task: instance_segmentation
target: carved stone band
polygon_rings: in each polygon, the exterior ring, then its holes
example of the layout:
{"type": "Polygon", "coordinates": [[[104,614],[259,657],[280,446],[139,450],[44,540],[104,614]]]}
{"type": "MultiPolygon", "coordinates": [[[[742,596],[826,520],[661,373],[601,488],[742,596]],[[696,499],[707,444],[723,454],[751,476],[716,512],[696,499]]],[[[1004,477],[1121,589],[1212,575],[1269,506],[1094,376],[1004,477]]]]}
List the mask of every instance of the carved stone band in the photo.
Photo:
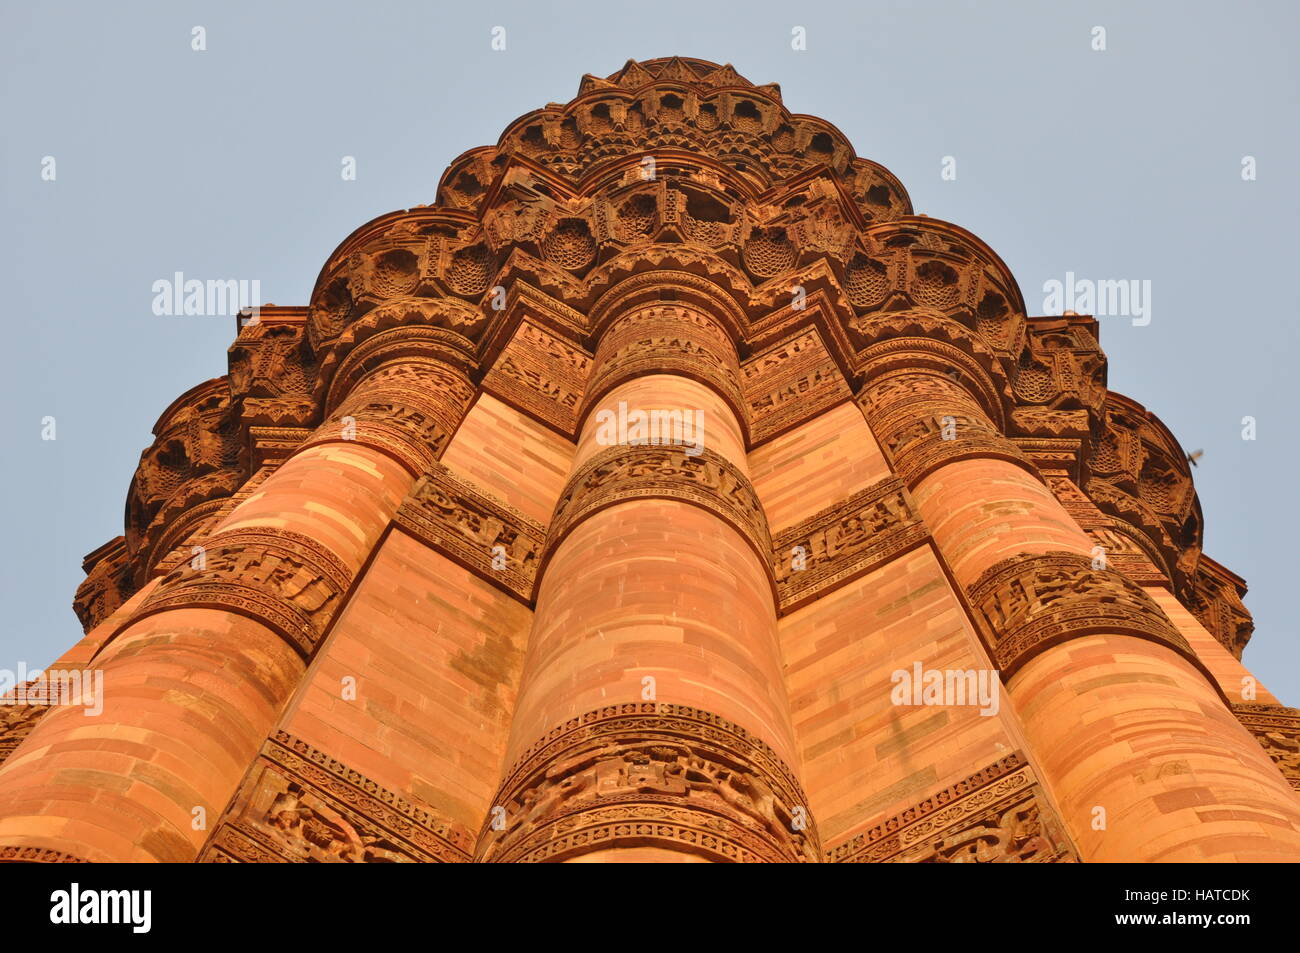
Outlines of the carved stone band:
{"type": "Polygon", "coordinates": [[[486,862],[555,862],[610,848],[649,846],[702,856],[716,862],[816,862],[821,858],[817,834],[804,794],[790,769],[767,745],[743,729],[715,715],[689,707],[658,703],[631,703],[595,710],[557,727],[535,744],[507,774],[479,840],[478,858],[486,862]]]}
{"type": "Polygon", "coordinates": [[[5,846],[0,848],[0,863],[89,863],[89,861],[72,854],[51,849],[35,847],[5,846]]]}
{"type": "Polygon", "coordinates": [[[742,426],[747,426],[748,416],[745,412],[735,346],[724,328],[710,317],[695,309],[669,306],[657,306],[634,311],[616,320],[604,333],[596,352],[593,373],[586,388],[583,416],[612,388],[636,377],[653,374],[671,374],[692,379],[713,389],[726,401],[742,426]]]}
{"type": "Polygon", "coordinates": [[[199,862],[229,863],[236,862],[327,862],[344,863],[469,862],[471,839],[469,831],[420,807],[304,741],[279,730],[264,745],[228,811],[199,855],[199,862]]]}
{"type": "Polygon", "coordinates": [[[982,415],[977,416],[959,412],[941,413],[931,408],[917,408],[916,412],[900,416],[893,413],[882,422],[873,422],[872,427],[895,471],[903,477],[909,488],[914,488],[927,475],[942,467],[960,460],[976,458],[993,458],[1015,463],[1041,482],[1043,478],[1037,467],[1015,442],[994,430],[982,415]]]}
{"type": "Polygon", "coordinates": [[[1205,674],[1204,666],[1167,616],[1141,587],[1114,569],[1094,569],[1088,557],[1068,552],[1055,552],[1043,555],[1011,557],[988,568],[968,591],[982,640],[1005,680],[1030,658],[1062,641],[1090,634],[1123,634],[1158,642],[1178,652],[1205,674]]]}
{"type": "Polygon", "coordinates": [[[146,616],[169,609],[203,607],[224,609],[254,618],[282,635],[305,657],[310,657],[351,583],[352,575],[346,565],[317,541],[300,533],[269,527],[234,530],[208,539],[203,552],[170,572],[117,633],[146,616]]]}
{"type": "Polygon", "coordinates": [[[1017,751],[826,852],[828,862],[849,863],[1072,862],[1078,859],[1063,825],[1047,799],[1023,753],[1017,751]]]}
{"type": "Polygon", "coordinates": [[[828,409],[851,398],[852,394],[841,371],[815,328],[809,328],[746,362],[741,369],[744,393],[752,440],[755,445],[788,431],[828,409]]]}
{"type": "Polygon", "coordinates": [[[653,498],[674,499],[704,508],[730,524],[752,545],[764,567],[770,570],[771,541],[764,510],[749,480],[742,471],[716,452],[706,448],[696,456],[681,446],[645,445],[617,445],[595,455],[571,477],[556,505],[547,541],[547,552],[551,552],[582,519],[606,507],[629,500],[653,498]]]}
{"type": "Polygon", "coordinates": [[[396,522],[414,536],[526,603],[532,601],[538,565],[545,544],[546,528],[515,509],[494,501],[454,476],[442,464],[434,464],[429,473],[417,483],[396,514],[396,522]]]}
{"type": "MultiPolygon", "coordinates": [[[[0,703],[0,764],[5,761],[34,728],[37,722],[49,711],[50,705],[31,701],[30,693],[22,704],[0,703]]],[[[33,682],[24,687],[26,691],[40,691],[39,682],[33,682]]]]}
{"type": "Polygon", "coordinates": [[[369,447],[394,458],[416,476],[425,472],[439,458],[458,426],[475,394],[474,389],[460,372],[436,362],[390,364],[380,368],[361,381],[329,418],[298,449],[338,442],[351,443],[369,447]]]}
{"type": "Polygon", "coordinates": [[[821,597],[832,590],[899,556],[927,539],[929,535],[901,480],[891,477],[873,485],[783,531],[773,542],[773,569],[778,589],[780,613],[785,614],[821,597]]]}
{"type": "Polygon", "coordinates": [[[1256,703],[1242,703],[1232,705],[1233,712],[1241,723],[1251,732],[1277,766],[1292,788],[1300,793],[1300,709],[1256,703]]]}

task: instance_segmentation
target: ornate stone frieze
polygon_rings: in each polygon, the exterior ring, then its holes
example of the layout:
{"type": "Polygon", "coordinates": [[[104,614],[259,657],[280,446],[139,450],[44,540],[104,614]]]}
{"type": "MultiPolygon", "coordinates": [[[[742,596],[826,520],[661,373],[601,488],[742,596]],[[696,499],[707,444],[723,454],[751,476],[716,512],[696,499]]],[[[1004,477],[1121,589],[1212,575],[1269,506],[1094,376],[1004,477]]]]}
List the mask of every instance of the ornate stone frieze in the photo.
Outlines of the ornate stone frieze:
{"type": "Polygon", "coordinates": [[[808,329],[746,362],[741,368],[742,383],[752,442],[756,444],[786,431],[814,417],[829,408],[851,398],[852,394],[840,370],[815,329],[808,329]]]}
{"type": "Polygon", "coordinates": [[[1204,555],[1199,558],[1196,573],[1192,576],[1190,589],[1183,598],[1184,604],[1210,633],[1236,658],[1240,659],[1254,629],[1253,618],[1242,601],[1246,588],[1244,581],[1204,555]]]}
{"type": "Polygon", "coordinates": [[[738,362],[734,345],[725,329],[715,320],[696,309],[664,305],[637,309],[616,319],[604,332],[596,351],[595,368],[587,388],[587,399],[589,406],[619,383],[646,374],[675,374],[696,380],[714,389],[726,400],[743,424],[746,420],[738,377],[738,362]]]}
{"type": "Polygon", "coordinates": [[[773,541],[773,567],[778,589],[781,615],[790,612],[893,559],[926,540],[929,535],[901,480],[891,477],[863,490],[783,531],[773,541]]]}
{"type": "Polygon", "coordinates": [[[524,319],[511,340],[484,379],[484,388],[509,403],[542,420],[565,435],[574,434],[592,360],[590,354],[560,336],[524,319]]]}
{"type": "Polygon", "coordinates": [[[1045,795],[1033,769],[1021,752],[1015,752],[827,852],[827,861],[843,863],[1038,863],[1075,862],[1079,859],[1062,822],[1045,795]]]}
{"type": "Polygon", "coordinates": [[[1055,552],[1042,555],[1017,555],[991,566],[968,590],[982,640],[1005,680],[1031,657],[1053,645],[1079,636],[1098,633],[1125,634],[1158,642],[1176,650],[1204,672],[1203,666],[1176,627],[1140,586],[1115,569],[1095,569],[1090,558],[1067,552],[1055,552]]]}
{"type": "Polygon", "coordinates": [[[390,455],[416,474],[423,473],[440,457],[474,396],[474,389],[465,377],[450,367],[434,361],[395,361],[376,370],[359,382],[326,421],[302,444],[302,448],[335,442],[354,442],[390,455]]]}
{"type": "Polygon", "coordinates": [[[1292,788],[1300,793],[1300,709],[1256,703],[1245,703],[1232,705],[1233,713],[1256,738],[1287,780],[1292,788]]]}
{"type": "Polygon", "coordinates": [[[944,466],[964,459],[981,458],[995,458],[1015,463],[1040,479],[1041,475],[1031,459],[1013,442],[993,429],[982,415],[972,415],[959,412],[948,412],[941,408],[913,408],[918,415],[905,417],[893,416],[886,422],[873,423],[872,428],[893,468],[913,488],[927,475],[944,466]]]}
{"type": "Polygon", "coordinates": [[[531,601],[539,562],[546,539],[545,527],[513,508],[490,499],[440,464],[436,464],[415,486],[396,514],[397,523],[421,540],[527,603],[531,601]]]}
{"type": "Polygon", "coordinates": [[[1027,436],[1046,438],[1081,438],[1089,435],[1089,416],[1087,410],[1056,410],[1040,407],[1017,407],[1012,410],[1012,422],[1016,431],[1027,436]]]}
{"type": "Polygon", "coordinates": [[[4,846],[0,848],[0,863],[88,863],[88,861],[69,853],[44,848],[32,847],[4,846]]]}
{"type": "Polygon", "coordinates": [[[30,733],[38,722],[49,709],[50,705],[28,702],[14,704],[0,702],[0,763],[4,762],[30,733]]]}
{"type": "Polygon", "coordinates": [[[125,538],[120,535],[84,557],[83,570],[88,574],[78,587],[73,604],[73,608],[85,631],[89,632],[123,604],[136,589],[133,579],[133,569],[125,538]]]}
{"type": "Polygon", "coordinates": [[[199,862],[287,862],[366,863],[467,862],[471,858],[472,836],[463,828],[415,804],[300,739],[280,730],[266,742],[226,813],[198,857],[199,862]]]}
{"type": "Polygon", "coordinates": [[[548,551],[558,544],[577,523],[591,514],[622,501],[650,498],[673,499],[699,506],[715,514],[734,527],[752,544],[766,567],[770,563],[771,541],[764,511],[749,479],[733,464],[713,450],[705,448],[698,454],[689,453],[693,448],[648,444],[615,446],[596,454],[571,476],[555,507],[547,539],[548,551]]]}
{"type": "Polygon", "coordinates": [[[199,606],[227,609],[257,619],[283,635],[302,655],[310,657],[351,582],[352,574],[338,558],[309,536],[268,526],[230,531],[208,539],[201,553],[171,571],[130,618],[122,624],[124,628],[140,618],[166,609],[199,606]]]}
{"type": "Polygon", "coordinates": [[[507,773],[479,839],[478,858],[488,862],[558,862],[610,847],[651,846],[702,856],[717,862],[816,862],[820,856],[817,834],[804,794],[790,769],[767,745],[743,729],[711,713],[683,706],[649,702],[615,705],[593,711],[558,726],[537,742],[507,773]]]}
{"type": "Polygon", "coordinates": [[[1120,520],[1102,512],[1078,486],[1067,469],[1053,469],[1049,460],[1039,464],[1045,481],[1068,514],[1095,542],[1099,550],[1093,554],[1104,557],[1106,566],[1118,570],[1134,581],[1144,585],[1169,585],[1169,580],[1163,569],[1159,554],[1144,536],[1120,520]]]}
{"type": "MultiPolygon", "coordinates": [[[[925,476],[943,466],[963,459],[989,457],[1014,462],[1041,481],[1042,476],[1032,459],[1014,441],[1001,434],[976,397],[961,384],[971,378],[958,363],[945,373],[932,368],[911,370],[904,367],[883,373],[863,388],[856,398],[894,471],[913,488],[925,476]]],[[[896,342],[886,341],[872,348],[882,348],[876,362],[906,359],[908,348],[895,357],[886,346],[896,342]]],[[[916,360],[939,360],[943,355],[918,356],[916,360]]]]}

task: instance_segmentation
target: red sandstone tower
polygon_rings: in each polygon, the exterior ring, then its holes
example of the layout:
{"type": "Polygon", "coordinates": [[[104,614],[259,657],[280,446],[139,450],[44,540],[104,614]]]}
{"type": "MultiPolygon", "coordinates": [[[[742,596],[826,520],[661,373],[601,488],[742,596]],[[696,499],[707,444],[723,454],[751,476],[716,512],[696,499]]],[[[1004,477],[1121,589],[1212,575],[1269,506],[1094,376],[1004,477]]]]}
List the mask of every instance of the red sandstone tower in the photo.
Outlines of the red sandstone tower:
{"type": "Polygon", "coordinates": [[[165,410],[130,488],[125,534],[90,554],[75,606],[87,633],[52,669],[103,672],[103,713],[69,705],[0,707],[0,859],[114,861],[1099,861],[1300,860],[1300,717],[1255,683],[1239,660],[1251,629],[1242,580],[1201,553],[1202,519],[1183,450],[1152,413],[1108,389],[1093,318],[1028,316],[1016,282],[993,250],[963,228],[913,213],[903,186],[824,121],[787,112],[775,85],[753,86],[727,66],[676,58],[629,64],[608,79],[585,76],[576,99],[530,113],[447,169],[433,205],[385,215],[353,232],[326,263],[307,307],[264,307],[230,347],[229,374],[188,391],[165,410]],[[920,692],[932,672],[949,688],[992,674],[996,706],[920,692]]]}

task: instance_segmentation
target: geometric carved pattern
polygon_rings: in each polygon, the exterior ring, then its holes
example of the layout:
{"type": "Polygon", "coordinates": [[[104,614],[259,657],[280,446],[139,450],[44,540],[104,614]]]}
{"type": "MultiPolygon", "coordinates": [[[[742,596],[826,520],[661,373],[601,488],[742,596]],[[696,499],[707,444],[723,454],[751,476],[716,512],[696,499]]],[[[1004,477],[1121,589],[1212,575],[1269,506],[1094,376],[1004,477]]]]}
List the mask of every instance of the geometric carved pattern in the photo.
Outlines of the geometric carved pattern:
{"type": "Polygon", "coordinates": [[[987,569],[968,590],[984,645],[1005,680],[1027,660],[1052,645],[1079,636],[1100,633],[1129,635],[1158,642],[1173,648],[1204,672],[1204,667],[1181,634],[1142,588],[1114,569],[1093,569],[1091,559],[1071,552],[1054,552],[1043,555],[1018,555],[1001,561],[987,569]]]}
{"type": "Polygon", "coordinates": [[[596,454],[571,477],[557,503],[550,525],[547,547],[551,551],[577,523],[590,514],[617,503],[633,499],[664,498],[694,504],[714,513],[742,534],[757,551],[763,564],[769,568],[771,543],[764,510],[748,478],[723,456],[707,448],[698,454],[688,453],[686,447],[645,444],[631,444],[611,447],[596,454]]]}
{"type": "Polygon", "coordinates": [[[351,441],[387,453],[417,475],[438,459],[476,392],[461,373],[441,361],[429,360],[421,363],[396,361],[371,372],[350,392],[326,422],[303,444],[303,448],[339,441],[351,441]]]}
{"type": "Polygon", "coordinates": [[[513,337],[484,379],[484,387],[510,403],[538,417],[562,433],[573,435],[592,357],[576,345],[526,320],[521,320],[513,337]]]}
{"type": "Polygon", "coordinates": [[[742,381],[753,444],[757,444],[792,428],[852,396],[842,374],[825,347],[817,330],[808,329],[742,364],[742,381]]]}
{"type": "Polygon", "coordinates": [[[414,804],[285,731],[278,731],[264,745],[222,821],[198,857],[199,862],[231,863],[244,862],[267,863],[301,862],[358,863],[469,862],[472,839],[468,831],[414,804]]]}
{"type": "Polygon", "coordinates": [[[1253,703],[1232,705],[1233,712],[1241,723],[1249,729],[1278,767],[1293,789],[1300,793],[1300,709],[1253,703]]]}
{"type": "Polygon", "coordinates": [[[587,713],[556,727],[532,747],[507,775],[493,803],[504,810],[504,820],[494,824],[490,815],[481,835],[478,859],[487,862],[557,862],[609,847],[652,846],[702,856],[716,862],[818,862],[821,853],[804,794],[790,769],[766,744],[743,729],[711,713],[683,706],[649,702],[614,705],[587,713]]]}
{"type": "Polygon", "coordinates": [[[0,863],[88,863],[90,862],[71,854],[50,849],[34,847],[6,846],[0,848],[0,863]]]}
{"type": "Polygon", "coordinates": [[[396,514],[395,521],[419,539],[525,602],[531,602],[538,564],[546,538],[545,527],[514,508],[493,500],[457,478],[443,465],[435,463],[428,473],[418,481],[396,514]],[[493,567],[500,562],[498,555],[504,555],[505,563],[500,569],[493,567]]]}
{"type": "Polygon", "coordinates": [[[773,563],[780,601],[780,613],[785,614],[823,596],[830,591],[903,554],[929,537],[928,531],[916,512],[901,479],[889,477],[806,519],[784,531],[773,542],[773,563]],[[804,568],[796,568],[801,555],[804,568]]]}
{"type": "Polygon", "coordinates": [[[1076,862],[1078,858],[1058,816],[1047,801],[1033,771],[1022,753],[1017,751],[827,852],[826,861],[838,863],[1037,863],[1076,862]]]}
{"type": "Polygon", "coordinates": [[[254,618],[281,634],[303,655],[309,658],[353,578],[347,566],[315,540],[298,533],[272,527],[256,527],[225,532],[206,540],[202,568],[194,568],[188,560],[167,575],[122,628],[148,615],[174,607],[208,607],[226,609],[254,618]]]}

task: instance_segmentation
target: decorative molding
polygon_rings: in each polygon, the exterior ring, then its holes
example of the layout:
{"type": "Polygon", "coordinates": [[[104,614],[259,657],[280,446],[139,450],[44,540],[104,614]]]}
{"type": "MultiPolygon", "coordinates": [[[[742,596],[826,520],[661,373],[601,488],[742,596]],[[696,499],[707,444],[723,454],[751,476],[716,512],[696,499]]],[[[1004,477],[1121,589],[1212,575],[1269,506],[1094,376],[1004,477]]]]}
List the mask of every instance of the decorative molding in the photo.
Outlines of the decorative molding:
{"type": "Polygon", "coordinates": [[[730,334],[712,317],[695,307],[659,305],[639,308],[621,316],[603,330],[596,351],[594,368],[586,390],[585,405],[580,416],[585,416],[612,388],[637,377],[653,374],[669,374],[689,378],[709,387],[726,401],[743,427],[747,427],[748,415],[744,413],[736,348],[730,334]]]}
{"type": "MultiPolygon", "coordinates": [[[[18,704],[0,701],[0,765],[4,762],[31,732],[39,721],[50,709],[50,705],[29,702],[18,704]]],[[[27,684],[27,690],[40,682],[34,681],[27,684]]]]}
{"type": "Polygon", "coordinates": [[[1085,635],[1102,633],[1128,635],[1165,644],[1189,660],[1204,674],[1206,670],[1182,635],[1149,595],[1140,586],[1115,569],[1094,569],[1089,557],[1058,550],[1044,555],[1018,555],[998,562],[985,571],[968,590],[981,638],[1004,679],[1009,678],[1030,658],[1055,644],[1085,635]]]}
{"type": "Polygon", "coordinates": [[[473,838],[464,828],[416,805],[304,741],[279,730],[265,744],[223,818],[198,857],[198,862],[325,862],[340,863],[468,862],[473,838]]]}
{"type": "Polygon", "coordinates": [[[89,863],[89,861],[72,854],[51,849],[35,847],[11,846],[2,846],[0,850],[0,863],[89,863]]]}
{"type": "Polygon", "coordinates": [[[1142,585],[1169,585],[1169,579],[1162,567],[1159,554],[1143,534],[1133,529],[1121,520],[1103,513],[1089,497],[1080,489],[1067,470],[1044,467],[1042,472],[1048,486],[1069,515],[1104,551],[1107,566],[1123,573],[1129,578],[1142,585]]]}
{"type": "Polygon", "coordinates": [[[425,472],[440,457],[459,425],[476,392],[464,375],[448,364],[432,359],[393,359],[356,383],[328,419],[299,446],[300,450],[324,444],[343,442],[366,446],[391,456],[417,476],[425,472]]]}
{"type": "MultiPolygon", "coordinates": [[[[952,376],[930,367],[892,369],[870,383],[857,395],[857,401],[893,470],[913,489],[929,473],[965,458],[997,458],[1017,464],[1040,481],[1044,479],[1035,462],[1012,440],[1002,434],[978,400],[958,382],[966,372],[961,365],[951,369],[952,376]]],[[[905,359],[909,352],[904,349],[894,358],[905,359]]]]}
{"type": "Polygon", "coordinates": [[[1017,751],[828,851],[826,861],[840,863],[1043,863],[1078,862],[1078,858],[1065,829],[1023,753],[1017,751]]]}
{"type": "Polygon", "coordinates": [[[589,712],[549,731],[506,774],[480,836],[477,858],[486,862],[555,862],[610,848],[650,846],[702,856],[717,862],[816,862],[820,856],[816,829],[803,792],[790,768],[762,741],[740,727],[709,712],[683,706],[649,702],[615,705],[589,712]]]}
{"type": "Polygon", "coordinates": [[[318,541],[299,533],[271,527],[256,527],[225,532],[205,540],[202,568],[194,568],[188,560],[165,576],[136,612],[123,622],[117,633],[148,615],[174,608],[208,607],[226,609],[259,620],[286,638],[305,657],[310,657],[351,583],[352,574],[348,567],[318,541]]]}
{"type": "Polygon", "coordinates": [[[548,555],[581,520],[602,509],[629,500],[654,498],[671,499],[695,505],[712,512],[736,529],[756,550],[764,566],[770,568],[771,540],[763,508],[747,476],[738,468],[715,451],[705,448],[697,456],[687,452],[686,448],[669,445],[617,445],[596,454],[571,476],[555,507],[546,544],[548,555]]]}
{"type": "Polygon", "coordinates": [[[778,589],[780,614],[790,613],[909,551],[930,537],[902,481],[892,476],[869,487],[781,532],[773,541],[773,570],[778,589]]]}
{"type": "Polygon", "coordinates": [[[547,528],[516,509],[491,499],[468,483],[454,476],[448,468],[435,463],[430,471],[418,481],[395,515],[396,523],[420,540],[526,603],[531,603],[536,582],[538,564],[545,545],[547,528]],[[504,562],[503,566],[494,551],[498,545],[504,562]]]}
{"type": "Polygon", "coordinates": [[[756,445],[798,426],[834,406],[852,398],[852,392],[816,328],[807,328],[741,365],[742,390],[747,411],[752,442],[756,445]]]}
{"type": "Polygon", "coordinates": [[[534,416],[561,433],[571,437],[575,432],[592,361],[590,354],[559,335],[527,320],[521,320],[509,343],[483,379],[484,389],[510,404],[534,416]]]}
{"type": "Polygon", "coordinates": [[[1238,719],[1254,736],[1277,766],[1292,788],[1300,793],[1300,709],[1256,703],[1232,704],[1232,710],[1238,719]]]}

